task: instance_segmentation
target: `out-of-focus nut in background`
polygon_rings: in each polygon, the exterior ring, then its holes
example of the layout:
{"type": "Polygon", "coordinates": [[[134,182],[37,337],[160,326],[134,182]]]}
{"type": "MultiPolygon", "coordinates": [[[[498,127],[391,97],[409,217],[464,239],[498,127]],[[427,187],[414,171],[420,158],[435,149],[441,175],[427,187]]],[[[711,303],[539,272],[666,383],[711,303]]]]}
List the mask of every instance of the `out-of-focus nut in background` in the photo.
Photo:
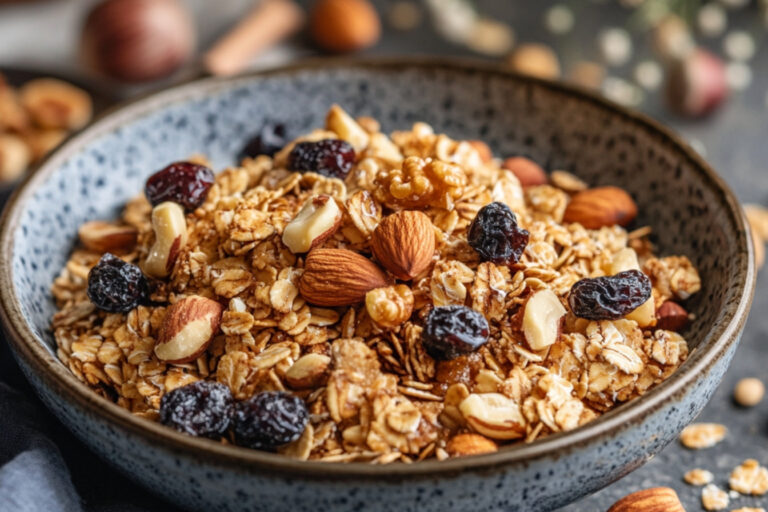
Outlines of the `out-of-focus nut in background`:
{"type": "Polygon", "coordinates": [[[313,6],[310,13],[310,30],[314,41],[321,48],[330,52],[342,53],[360,50],[371,46],[377,42],[381,33],[381,24],[376,9],[366,0],[318,0],[313,6]]]}

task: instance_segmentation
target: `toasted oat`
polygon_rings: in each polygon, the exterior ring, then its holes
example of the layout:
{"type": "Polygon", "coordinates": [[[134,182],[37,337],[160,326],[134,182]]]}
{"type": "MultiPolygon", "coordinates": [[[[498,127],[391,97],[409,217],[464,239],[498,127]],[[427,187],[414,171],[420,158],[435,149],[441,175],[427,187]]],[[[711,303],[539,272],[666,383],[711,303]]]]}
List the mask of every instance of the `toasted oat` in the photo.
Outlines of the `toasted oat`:
{"type": "MultiPolygon", "coordinates": [[[[187,239],[167,277],[153,289],[152,306],[141,306],[126,314],[105,313],[92,306],[86,293],[88,271],[102,255],[92,249],[75,249],[51,288],[58,310],[51,320],[59,357],[75,376],[97,393],[141,417],[157,420],[161,396],[170,390],[198,380],[215,380],[228,386],[238,401],[268,390],[289,391],[303,398],[309,410],[310,425],[300,439],[278,451],[298,459],[333,462],[410,463],[430,458],[443,460],[461,451],[447,442],[463,435],[491,437],[486,447],[533,440],[581,426],[616,406],[640,396],[670,376],[688,357],[686,339],[671,331],[641,329],[634,320],[623,319],[592,322],[566,316],[554,339],[533,348],[520,330],[526,303],[535,292],[547,289],[565,306],[571,286],[582,278],[607,274],[617,253],[635,250],[654,282],[653,296],[678,299],[696,292],[702,282],[687,257],[655,258],[647,229],[628,233],[617,225],[594,230],[561,222],[572,191],[585,187],[571,175],[554,174],[553,184],[523,189],[518,179],[495,160],[483,160],[475,145],[437,134],[424,122],[387,136],[367,120],[362,127],[336,107],[330,125],[294,140],[272,158],[262,155],[220,172],[203,205],[186,215],[187,239]],[[311,197],[331,197],[341,209],[341,221],[322,241],[323,248],[346,249],[370,258],[372,234],[381,221],[396,210],[416,208],[429,218],[435,238],[435,254],[428,267],[408,281],[368,292],[369,302],[334,309],[309,303],[300,290],[306,256],[292,253],[282,240],[286,228],[311,197]],[[153,348],[169,306],[192,294],[216,300],[225,307],[218,332],[200,357],[177,366],[158,360],[153,348]],[[423,318],[432,306],[469,305],[489,322],[489,341],[478,351],[451,361],[434,361],[421,344],[423,318]],[[517,266],[481,262],[467,242],[467,231],[479,210],[493,200],[507,203],[531,238],[517,266]],[[342,137],[352,134],[358,158],[345,180],[287,170],[287,157],[296,142],[342,137]]],[[[119,223],[139,232],[132,253],[120,255],[127,261],[141,265],[154,241],[150,204],[140,196],[126,204],[119,223]]]]}
{"type": "Polygon", "coordinates": [[[729,480],[729,484],[731,489],[742,494],[755,495],[762,495],[768,492],[768,469],[762,466],[755,459],[747,459],[741,465],[736,467],[731,473],[729,480]]]}
{"type": "Polygon", "coordinates": [[[712,423],[695,423],[686,427],[680,434],[680,440],[685,447],[691,449],[702,449],[711,447],[723,440],[727,432],[727,428],[724,425],[712,423]]]}
{"type": "Polygon", "coordinates": [[[702,504],[705,509],[709,511],[723,510],[729,505],[729,497],[728,493],[718,487],[714,484],[709,483],[702,490],[702,504]]]}
{"type": "Polygon", "coordinates": [[[685,473],[684,478],[685,482],[691,485],[697,486],[701,486],[712,483],[714,476],[710,471],[702,469],[696,468],[685,473]]]}
{"type": "Polygon", "coordinates": [[[766,512],[764,508],[760,507],[741,507],[743,508],[735,509],[734,509],[729,512],[766,512]]]}

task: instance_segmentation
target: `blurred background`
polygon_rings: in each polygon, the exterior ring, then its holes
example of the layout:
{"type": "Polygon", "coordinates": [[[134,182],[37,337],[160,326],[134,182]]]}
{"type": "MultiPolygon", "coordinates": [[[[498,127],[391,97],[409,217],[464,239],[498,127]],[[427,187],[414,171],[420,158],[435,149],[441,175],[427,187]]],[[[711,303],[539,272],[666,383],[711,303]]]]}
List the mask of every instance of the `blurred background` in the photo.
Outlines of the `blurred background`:
{"type": "MultiPolygon", "coordinates": [[[[91,117],[115,102],[203,75],[224,75],[281,65],[303,58],[324,55],[351,55],[359,58],[406,55],[438,55],[450,58],[475,58],[546,79],[566,81],[600,93],[617,102],[638,109],[672,127],[710,161],[745,203],[752,203],[749,219],[763,226],[754,233],[760,250],[768,230],[768,184],[765,163],[768,158],[768,0],[200,0],[77,0],[15,1],[0,0],[0,183],[6,192],[35,163],[69,134],[87,124],[91,117]]],[[[768,409],[736,407],[731,398],[733,387],[743,376],[766,380],[763,341],[768,331],[768,320],[753,314],[743,344],[720,390],[702,417],[727,424],[733,435],[705,454],[689,452],[677,445],[671,446],[652,462],[598,494],[562,510],[569,512],[602,510],[627,493],[649,486],[670,485],[677,490],[689,510],[700,510],[700,490],[683,484],[682,473],[699,465],[724,474],[749,455],[768,463],[768,409]]],[[[78,455],[77,441],[58,431],[52,436],[64,454],[87,510],[169,510],[103,467],[98,488],[89,483],[101,462],[78,455]]],[[[5,355],[0,362],[0,377],[21,388],[25,387],[5,355]]],[[[768,304],[768,293],[760,289],[753,310],[761,312],[768,304]]],[[[742,498],[737,506],[759,506],[762,498],[742,498]]]]}

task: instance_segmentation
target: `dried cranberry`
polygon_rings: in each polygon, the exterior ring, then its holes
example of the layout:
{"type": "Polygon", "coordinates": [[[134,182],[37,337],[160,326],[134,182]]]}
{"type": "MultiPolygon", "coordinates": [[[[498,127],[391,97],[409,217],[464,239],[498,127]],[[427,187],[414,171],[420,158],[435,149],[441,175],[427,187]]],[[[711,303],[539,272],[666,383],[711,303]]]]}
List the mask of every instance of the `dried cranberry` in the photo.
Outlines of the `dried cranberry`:
{"type": "Polygon", "coordinates": [[[279,124],[265,124],[259,131],[246,145],[242,150],[239,155],[241,159],[247,157],[253,158],[260,155],[272,156],[285,146],[287,142],[287,133],[285,125],[279,124]]]}
{"type": "Polygon", "coordinates": [[[230,389],[221,383],[205,381],[199,381],[177,388],[163,395],[160,404],[160,419],[161,423],[182,432],[195,436],[217,438],[225,434],[229,427],[233,411],[233,399],[230,389]]]}
{"type": "Polygon", "coordinates": [[[489,261],[499,264],[512,264],[518,262],[529,240],[529,231],[518,227],[515,215],[506,204],[499,202],[493,202],[480,209],[469,227],[468,236],[468,243],[479,255],[482,261],[489,261]]]}
{"type": "Polygon", "coordinates": [[[146,301],[149,294],[148,282],[138,266],[128,263],[110,253],[105,253],[98,262],[90,271],[88,275],[87,294],[92,303],[100,309],[110,312],[127,312],[146,301]]]}
{"type": "Polygon", "coordinates": [[[422,345],[429,355],[437,360],[449,360],[475,351],[487,341],[489,334],[489,325],[482,314],[465,306],[443,306],[432,309],[427,318],[422,334],[422,345]]]}
{"type": "Polygon", "coordinates": [[[290,170],[302,172],[314,172],[329,177],[344,179],[354,163],[356,157],[354,148],[348,142],[338,139],[326,139],[315,142],[301,142],[296,144],[288,156],[288,166],[290,170]]]}
{"type": "Polygon", "coordinates": [[[271,391],[258,394],[248,400],[239,403],[235,406],[234,423],[234,433],[237,444],[256,449],[271,450],[294,441],[300,437],[308,422],[309,415],[306,405],[302,399],[286,392],[271,391]]]}
{"type": "Polygon", "coordinates": [[[572,311],[576,316],[593,320],[606,320],[622,318],[635,309],[643,304],[650,298],[652,285],[650,279],[642,272],[638,270],[629,270],[610,276],[583,279],[575,283],[570,290],[568,301],[572,311]]]}
{"type": "Polygon", "coordinates": [[[188,211],[194,210],[204,202],[209,190],[214,182],[214,172],[207,167],[189,162],[175,162],[149,177],[145,186],[145,195],[153,207],[165,201],[172,201],[181,205],[188,211]]]}

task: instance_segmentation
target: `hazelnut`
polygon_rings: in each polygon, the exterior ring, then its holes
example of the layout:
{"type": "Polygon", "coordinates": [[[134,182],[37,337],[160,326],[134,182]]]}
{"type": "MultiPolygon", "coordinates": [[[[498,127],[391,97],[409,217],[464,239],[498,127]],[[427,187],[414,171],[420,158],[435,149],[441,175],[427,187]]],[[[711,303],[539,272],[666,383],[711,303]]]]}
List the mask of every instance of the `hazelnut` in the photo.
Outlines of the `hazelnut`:
{"type": "Polygon", "coordinates": [[[554,51],[548,46],[541,44],[523,44],[513,51],[507,60],[508,66],[515,71],[524,74],[540,78],[554,80],[560,76],[560,66],[558,58],[554,51]]]}
{"type": "Polygon", "coordinates": [[[315,42],[322,48],[328,51],[341,53],[357,51],[374,45],[379,38],[381,30],[379,17],[375,9],[368,0],[318,0],[315,5],[310,15],[310,29],[315,42]]]}
{"type": "Polygon", "coordinates": [[[757,405],[763,398],[765,390],[763,383],[758,378],[744,378],[738,382],[734,390],[734,400],[740,405],[744,407],[751,407],[757,405]]]}

